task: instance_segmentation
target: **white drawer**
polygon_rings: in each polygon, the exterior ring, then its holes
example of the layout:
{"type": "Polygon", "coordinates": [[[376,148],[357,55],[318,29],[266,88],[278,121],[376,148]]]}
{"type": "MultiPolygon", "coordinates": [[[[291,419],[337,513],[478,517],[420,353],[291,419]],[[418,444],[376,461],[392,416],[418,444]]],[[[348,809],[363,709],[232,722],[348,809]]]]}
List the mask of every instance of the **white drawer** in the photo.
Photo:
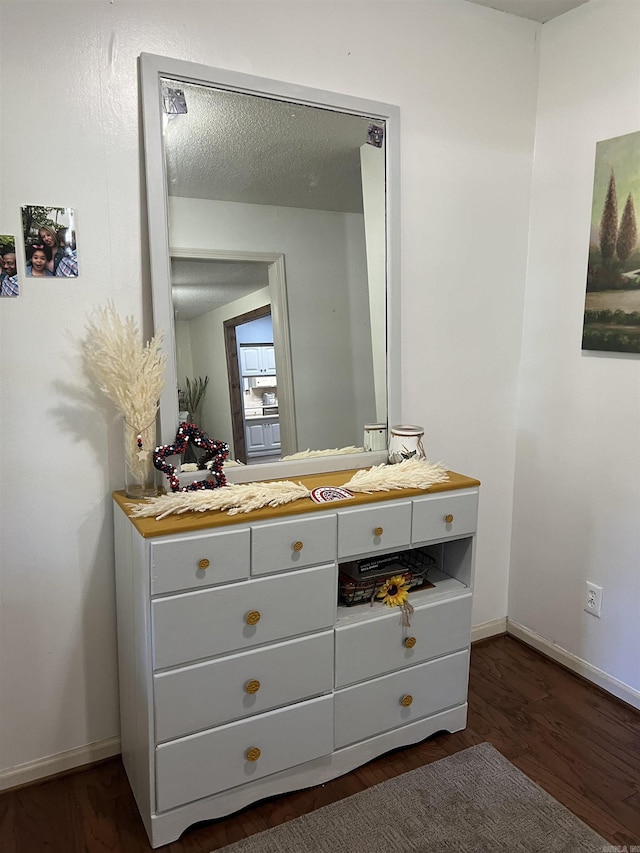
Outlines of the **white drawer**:
{"type": "Polygon", "coordinates": [[[332,691],[334,650],[333,630],[228,656],[224,658],[154,675],[155,717],[156,742],[164,741],[305,699],[332,691]]]}
{"type": "Polygon", "coordinates": [[[470,640],[472,596],[470,592],[454,598],[417,605],[410,618],[411,626],[402,629],[400,609],[385,607],[382,613],[367,620],[341,626],[336,629],[335,647],[336,659],[335,686],[340,687],[358,682],[468,647],[470,640]],[[405,646],[406,637],[415,638],[415,643],[410,649],[405,646]]]}
{"type": "Polygon", "coordinates": [[[349,688],[334,693],[335,709],[335,747],[340,748],[426,717],[465,702],[467,693],[469,654],[466,650],[349,688]]]}
{"type": "Polygon", "coordinates": [[[333,696],[326,696],[274,711],[164,744],[156,748],[156,772],[157,810],[161,812],[191,801],[229,789],[331,753],[333,746],[333,696]],[[255,747],[261,752],[256,761],[247,760],[247,751],[255,747]]]}
{"type": "Polygon", "coordinates": [[[152,541],[150,546],[151,560],[151,593],[154,595],[181,590],[204,587],[248,577],[250,554],[250,529],[239,527],[230,531],[175,537],[170,539],[152,541]]]}
{"type": "Polygon", "coordinates": [[[338,555],[340,560],[349,557],[375,554],[409,546],[411,531],[411,501],[402,501],[391,505],[380,503],[366,508],[341,511],[338,520],[338,555]]]}
{"type": "Polygon", "coordinates": [[[478,491],[461,494],[440,494],[413,500],[412,540],[413,544],[466,535],[475,532],[477,525],[478,501],[478,491]]]}
{"type": "Polygon", "coordinates": [[[154,667],[158,669],[216,656],[332,626],[334,622],[337,592],[336,569],[334,564],[224,586],[157,599],[152,604],[154,667]],[[252,623],[253,613],[259,621],[252,623]]]}
{"type": "Polygon", "coordinates": [[[252,529],[252,548],[251,571],[253,576],[335,561],[336,555],[336,514],[322,515],[307,518],[299,518],[295,520],[254,525],[252,529]]]}

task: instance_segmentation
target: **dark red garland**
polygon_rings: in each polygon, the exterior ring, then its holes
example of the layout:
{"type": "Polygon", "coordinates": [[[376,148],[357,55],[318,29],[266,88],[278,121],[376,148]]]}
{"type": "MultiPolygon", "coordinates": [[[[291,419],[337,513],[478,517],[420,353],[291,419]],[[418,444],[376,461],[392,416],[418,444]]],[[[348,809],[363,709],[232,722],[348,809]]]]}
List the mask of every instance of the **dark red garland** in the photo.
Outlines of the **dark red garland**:
{"type": "Polygon", "coordinates": [[[226,485],[226,477],[223,471],[223,464],[229,453],[229,447],[226,443],[211,439],[194,424],[183,422],[179,426],[174,443],[170,445],[157,446],[153,454],[153,461],[155,468],[167,474],[172,492],[182,492],[216,488],[226,485]],[[210,469],[211,479],[195,481],[185,487],[180,487],[180,482],[176,472],[176,467],[165,461],[167,456],[182,454],[186,448],[189,441],[206,451],[198,466],[204,470],[208,462],[213,462],[210,469]]]}

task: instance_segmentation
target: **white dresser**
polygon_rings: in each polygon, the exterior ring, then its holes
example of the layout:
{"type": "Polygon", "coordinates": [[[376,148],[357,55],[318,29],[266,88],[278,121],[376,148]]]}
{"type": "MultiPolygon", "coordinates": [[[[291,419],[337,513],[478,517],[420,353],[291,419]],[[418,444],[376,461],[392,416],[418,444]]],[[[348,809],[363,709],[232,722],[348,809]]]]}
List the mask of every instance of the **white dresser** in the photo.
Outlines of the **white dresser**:
{"type": "MultiPolygon", "coordinates": [[[[359,495],[347,501],[317,505],[308,500],[233,517],[220,513],[192,513],[163,520],[128,518],[124,495],[114,495],[122,752],[124,764],[152,846],[173,842],[193,822],[224,816],[265,797],[326,782],[396,747],[415,743],[438,731],[457,731],[465,727],[478,488],[478,481],[452,473],[448,482],[421,493],[415,490],[359,495]],[[338,605],[338,564],[346,560],[426,546],[438,565],[427,575],[433,586],[410,594],[414,610],[408,627],[402,626],[400,610],[380,604],[338,605]]],[[[342,485],[353,471],[299,478],[313,486],[342,485]]]]}

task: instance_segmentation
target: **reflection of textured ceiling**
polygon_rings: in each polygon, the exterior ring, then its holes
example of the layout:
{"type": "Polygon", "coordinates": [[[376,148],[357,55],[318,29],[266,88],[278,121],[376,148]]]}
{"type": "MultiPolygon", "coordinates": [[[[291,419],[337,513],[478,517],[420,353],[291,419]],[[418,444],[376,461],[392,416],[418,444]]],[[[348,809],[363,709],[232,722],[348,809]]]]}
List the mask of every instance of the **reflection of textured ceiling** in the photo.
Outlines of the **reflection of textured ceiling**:
{"type": "Polygon", "coordinates": [[[165,121],[165,146],[169,195],[335,211],[362,212],[362,197],[359,150],[366,141],[370,120],[359,116],[180,82],[165,80],[166,86],[184,90],[188,113],[171,116],[165,121]]]}
{"type": "Polygon", "coordinates": [[[469,0],[471,2],[539,22],[544,23],[569,11],[589,1],[590,0],[469,0]]]}
{"type": "Polygon", "coordinates": [[[176,320],[188,320],[268,286],[268,264],[260,262],[232,262],[212,260],[171,258],[171,272],[174,315],[176,320]]]}

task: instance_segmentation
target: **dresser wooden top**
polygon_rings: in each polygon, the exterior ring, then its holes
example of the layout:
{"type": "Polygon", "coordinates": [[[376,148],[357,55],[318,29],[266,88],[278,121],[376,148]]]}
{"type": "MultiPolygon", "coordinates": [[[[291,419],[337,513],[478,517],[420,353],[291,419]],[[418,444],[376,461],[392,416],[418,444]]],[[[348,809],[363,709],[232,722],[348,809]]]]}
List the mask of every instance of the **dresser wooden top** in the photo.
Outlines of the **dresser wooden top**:
{"type": "MultiPolygon", "coordinates": [[[[126,497],[123,491],[113,492],[114,500],[130,518],[137,531],[145,538],[186,533],[198,530],[238,524],[248,524],[263,520],[282,519],[294,515],[356,507],[376,502],[423,496],[429,494],[478,487],[481,481],[450,471],[448,482],[434,484],[425,490],[415,489],[396,489],[368,494],[358,493],[349,499],[318,504],[307,497],[278,507],[266,507],[246,513],[230,515],[225,511],[209,511],[205,512],[191,511],[157,520],[153,517],[131,518],[128,507],[142,502],[126,497]]],[[[318,487],[341,486],[354,476],[356,469],[289,478],[294,482],[303,484],[310,490],[318,487]]]]}

